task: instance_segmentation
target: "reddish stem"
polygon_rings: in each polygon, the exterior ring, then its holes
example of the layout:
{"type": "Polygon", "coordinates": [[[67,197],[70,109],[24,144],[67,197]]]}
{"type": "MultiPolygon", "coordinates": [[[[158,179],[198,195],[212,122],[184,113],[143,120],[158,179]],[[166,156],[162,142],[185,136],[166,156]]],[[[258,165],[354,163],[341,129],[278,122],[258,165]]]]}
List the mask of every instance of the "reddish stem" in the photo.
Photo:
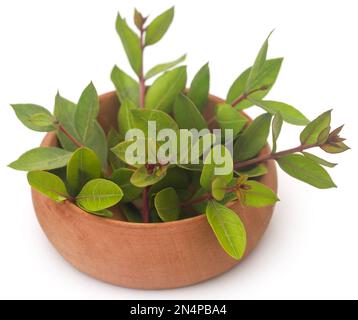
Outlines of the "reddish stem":
{"type": "Polygon", "coordinates": [[[144,35],[145,29],[142,27],[141,26],[140,33],[140,37],[141,57],[141,62],[139,78],[139,91],[140,99],[139,104],[140,102],[140,108],[144,108],[145,106],[145,86],[144,67],[144,51],[145,47],[144,40],[144,35]]]}
{"type": "Polygon", "coordinates": [[[143,223],[149,223],[150,214],[149,207],[149,200],[148,195],[149,191],[149,187],[147,187],[143,190],[142,199],[142,215],[143,223]]]}
{"type": "Polygon", "coordinates": [[[267,90],[268,86],[265,86],[265,85],[261,87],[248,92],[249,93],[244,93],[232,102],[231,105],[234,107],[238,104],[244,100],[246,100],[250,95],[259,91],[262,91],[267,90]]]}
{"type": "Polygon", "coordinates": [[[66,135],[69,139],[70,140],[78,147],[80,148],[85,146],[84,145],[78,141],[75,137],[72,136],[62,124],[58,123],[58,129],[66,135]]]}
{"type": "Polygon", "coordinates": [[[243,168],[270,160],[278,159],[284,156],[295,153],[304,151],[305,150],[318,146],[318,144],[312,144],[308,145],[301,145],[297,147],[286,150],[280,152],[263,155],[260,156],[246,161],[241,162],[237,162],[234,164],[234,168],[237,169],[243,168]]]}

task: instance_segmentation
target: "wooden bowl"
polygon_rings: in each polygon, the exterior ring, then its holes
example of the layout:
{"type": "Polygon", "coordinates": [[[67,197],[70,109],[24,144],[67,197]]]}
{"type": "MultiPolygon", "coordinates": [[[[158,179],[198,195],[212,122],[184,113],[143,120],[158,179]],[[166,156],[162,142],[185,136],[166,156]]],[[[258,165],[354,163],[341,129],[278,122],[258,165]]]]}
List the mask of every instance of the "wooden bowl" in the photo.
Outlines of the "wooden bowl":
{"type": "MultiPolygon", "coordinates": [[[[164,289],[182,287],[201,282],[221,274],[232,268],[239,263],[224,252],[209,225],[206,216],[202,215],[187,219],[173,222],[143,224],[103,218],[88,214],[69,202],[57,203],[36,191],[32,190],[33,203],[39,222],[47,237],[62,256],[77,269],[93,277],[111,284],[132,288],[151,289],[164,289]]],[[[251,253],[264,233],[270,221],[273,211],[273,207],[257,208],[243,208],[237,203],[232,203],[228,205],[240,216],[247,230],[247,239],[248,243],[245,256],[251,253]]],[[[116,121],[119,104],[115,93],[111,92],[100,96],[100,112],[98,120],[107,132],[111,126],[116,127],[116,121]]],[[[274,162],[267,162],[268,174],[261,178],[261,182],[277,192],[277,176],[274,162]]],[[[41,146],[57,146],[57,140],[54,133],[48,133],[44,139],[41,146]]],[[[218,97],[210,96],[206,117],[210,117],[216,104],[222,102],[218,97]]],[[[268,146],[263,152],[269,152],[268,146]]]]}

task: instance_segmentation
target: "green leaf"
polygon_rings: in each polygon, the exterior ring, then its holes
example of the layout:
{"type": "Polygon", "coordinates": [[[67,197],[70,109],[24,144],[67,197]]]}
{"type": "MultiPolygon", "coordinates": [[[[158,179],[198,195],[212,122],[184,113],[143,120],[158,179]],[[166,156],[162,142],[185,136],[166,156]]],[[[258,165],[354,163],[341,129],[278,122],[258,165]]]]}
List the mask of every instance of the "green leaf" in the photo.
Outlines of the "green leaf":
{"type": "Polygon", "coordinates": [[[137,223],[141,223],[142,222],[142,218],[140,213],[138,209],[131,203],[127,203],[129,204],[120,204],[120,209],[123,214],[124,214],[128,221],[129,222],[137,223]]]}
{"type": "Polygon", "coordinates": [[[145,166],[142,166],[136,170],[129,181],[135,186],[142,188],[144,188],[148,186],[153,185],[158,182],[165,177],[167,171],[167,167],[157,168],[151,173],[150,174],[145,166]]]}
{"type": "Polygon", "coordinates": [[[135,186],[130,182],[131,178],[134,173],[134,170],[129,169],[125,168],[120,168],[113,172],[112,176],[111,176],[110,180],[116,183],[122,190],[124,194],[124,195],[121,201],[124,203],[133,201],[134,200],[138,199],[143,190],[142,188],[139,188],[135,186]]]}
{"type": "Polygon", "coordinates": [[[178,124],[180,129],[196,129],[198,130],[207,129],[207,123],[194,103],[188,97],[183,94],[179,94],[175,101],[173,109],[174,118],[178,124]]]}
{"type": "Polygon", "coordinates": [[[121,140],[125,140],[125,136],[127,131],[135,127],[134,124],[133,116],[131,112],[131,110],[137,109],[137,106],[134,104],[129,100],[125,100],[119,108],[118,117],[119,135],[121,140]]]}
{"type": "Polygon", "coordinates": [[[266,144],[270,130],[271,120],[272,116],[267,113],[261,115],[254,120],[244,131],[238,138],[235,143],[234,148],[234,161],[244,161],[249,159],[257,155],[263,148],[266,144]]]}
{"type": "Polygon", "coordinates": [[[111,150],[114,147],[120,143],[121,139],[118,132],[113,128],[111,128],[108,133],[107,137],[108,151],[108,160],[110,164],[113,171],[117,169],[121,168],[125,166],[125,163],[118,158],[111,150]]]}
{"type": "Polygon", "coordinates": [[[8,166],[16,170],[27,171],[33,171],[50,170],[60,168],[66,166],[69,160],[72,155],[72,153],[57,147],[39,147],[26,152],[15,161],[8,166]]]}
{"type": "Polygon", "coordinates": [[[217,200],[220,201],[224,199],[226,193],[227,183],[227,179],[224,178],[220,176],[214,179],[212,183],[212,195],[216,201],[217,200]]]}
{"type": "Polygon", "coordinates": [[[154,44],[161,40],[169,28],[173,20],[174,16],[174,7],[173,7],[163,13],[153,20],[148,26],[146,30],[145,45],[149,46],[154,44]]]}
{"type": "MultiPolygon", "coordinates": [[[[126,151],[128,147],[132,145],[135,141],[133,140],[126,140],[128,141],[124,141],[115,146],[116,147],[111,148],[111,150],[119,159],[125,163],[127,163],[126,154],[126,151]]],[[[135,165],[132,163],[128,163],[130,165],[135,165]]]]}
{"type": "Polygon", "coordinates": [[[142,53],[139,36],[130,28],[125,20],[118,14],[117,18],[116,25],[117,32],[122,42],[122,44],[132,68],[137,75],[140,75],[141,63],[142,57],[142,53]]]}
{"type": "Polygon", "coordinates": [[[166,188],[156,194],[154,201],[155,207],[162,221],[167,222],[174,221],[178,220],[180,213],[180,205],[178,196],[174,188],[166,188]]]}
{"type": "MultiPolygon", "coordinates": [[[[262,100],[266,96],[273,86],[276,80],[280,70],[282,64],[283,58],[276,58],[278,59],[267,60],[263,66],[260,74],[255,82],[256,88],[255,86],[256,92],[249,94],[250,98],[257,100],[262,100]]],[[[238,97],[242,96],[245,92],[245,86],[248,78],[251,71],[251,67],[242,73],[235,81],[231,87],[228,93],[226,102],[231,105],[238,97]]],[[[250,101],[246,99],[236,105],[237,108],[241,110],[249,107],[254,104],[250,101]]]]}
{"type": "Polygon", "coordinates": [[[235,171],[237,174],[241,176],[244,175],[248,176],[250,178],[263,176],[263,175],[267,174],[268,170],[266,166],[262,164],[259,165],[249,169],[244,170],[244,169],[235,171]]]}
{"type": "Polygon", "coordinates": [[[93,211],[87,210],[83,208],[81,209],[85,210],[88,213],[98,216],[107,218],[111,218],[113,217],[113,213],[110,210],[106,209],[101,210],[97,211],[93,211]]]}
{"type": "Polygon", "coordinates": [[[282,127],[283,123],[283,119],[281,113],[276,113],[274,116],[272,123],[272,138],[273,140],[272,153],[275,153],[277,149],[277,141],[281,132],[282,127]]]}
{"type": "Polygon", "coordinates": [[[179,93],[183,91],[185,87],[187,78],[187,74],[186,67],[182,66],[174,69],[165,73],[156,79],[152,86],[148,90],[145,100],[145,104],[146,108],[150,109],[154,109],[161,110],[165,112],[170,113],[174,102],[179,93]]]}
{"type": "Polygon", "coordinates": [[[82,94],[79,100],[75,113],[75,126],[78,134],[82,143],[86,144],[90,137],[93,133],[96,120],[99,110],[99,102],[98,95],[93,83],[90,83],[85,89],[82,94]]]}
{"type": "Polygon", "coordinates": [[[247,122],[247,118],[242,115],[238,110],[234,109],[231,105],[225,104],[218,104],[215,109],[216,119],[219,124],[221,129],[232,129],[234,137],[236,137],[242,130],[246,124],[247,122]]]}
{"type": "Polygon", "coordinates": [[[123,103],[127,100],[136,106],[139,105],[139,84],[132,78],[116,66],[115,66],[112,71],[111,75],[111,79],[116,89],[117,95],[121,103],[123,103]]]}
{"type": "Polygon", "coordinates": [[[28,173],[27,178],[29,183],[31,187],[35,189],[41,193],[47,196],[51,199],[57,202],[61,202],[69,198],[64,182],[57,176],[51,173],[43,171],[33,171],[28,173]]]}
{"type": "Polygon", "coordinates": [[[253,99],[249,97],[248,100],[257,106],[274,115],[280,113],[284,121],[291,124],[301,126],[308,125],[309,121],[301,112],[292,106],[285,103],[274,101],[262,101],[264,100],[258,101],[253,99]]]}
{"type": "Polygon", "coordinates": [[[182,169],[178,167],[172,167],[174,168],[169,168],[165,177],[151,187],[149,193],[150,196],[157,193],[158,192],[163,189],[170,187],[172,187],[177,190],[186,189],[188,188],[189,182],[189,178],[186,170],[182,169]]]}
{"type": "Polygon", "coordinates": [[[330,126],[331,120],[331,114],[332,110],[329,110],[321,115],[317,118],[308,124],[302,132],[300,136],[301,143],[304,144],[308,145],[317,143],[318,139],[320,135],[326,128],[330,126]]]}
{"type": "Polygon", "coordinates": [[[82,189],[80,193],[76,198],[76,203],[82,208],[87,211],[94,212],[100,211],[111,207],[118,203],[123,197],[123,193],[119,186],[113,182],[108,180],[102,179],[95,179],[88,182],[82,189]]]}
{"type": "Polygon", "coordinates": [[[55,120],[51,114],[48,110],[40,106],[32,104],[15,104],[11,105],[14,110],[17,117],[26,127],[32,130],[42,132],[49,132],[55,130],[54,121],[55,120]]]}
{"type": "Polygon", "coordinates": [[[148,127],[148,121],[152,121],[156,122],[156,133],[163,129],[171,129],[175,131],[180,130],[177,124],[171,116],[164,112],[159,110],[137,109],[133,109],[129,112],[131,112],[133,119],[133,123],[135,128],[142,130],[147,137],[148,127]]]}
{"type": "Polygon", "coordinates": [[[258,208],[263,207],[274,205],[279,200],[276,194],[269,188],[263,184],[253,180],[243,183],[250,188],[242,190],[244,194],[244,205],[250,207],[254,207],[258,208]]]}
{"type": "Polygon", "coordinates": [[[67,181],[70,192],[73,195],[77,195],[81,190],[84,185],[89,181],[95,179],[100,178],[101,174],[101,163],[97,156],[95,152],[88,148],[80,148],[75,151],[72,156],[68,163],[67,168],[67,181]]]}
{"type": "Polygon", "coordinates": [[[232,157],[229,150],[225,146],[221,145],[217,145],[212,148],[207,156],[204,161],[204,165],[200,179],[200,183],[202,187],[211,192],[212,184],[213,180],[218,176],[222,177],[228,184],[233,176],[233,162],[232,157]],[[218,174],[217,170],[225,168],[228,173],[224,174],[218,174]]]}
{"type": "MultiPolygon", "coordinates": [[[[76,140],[81,140],[76,130],[75,125],[75,120],[76,104],[64,98],[57,93],[55,100],[55,104],[54,113],[57,120],[76,140]]],[[[57,136],[63,148],[69,151],[74,151],[79,147],[73,143],[61,130],[57,130],[57,136]]]]}
{"type": "Polygon", "coordinates": [[[320,189],[326,189],[331,188],[336,186],[329,175],[325,169],[324,169],[315,161],[302,155],[294,154],[277,159],[277,161],[282,170],[283,170],[288,174],[293,177],[309,184],[320,189]]]}
{"type": "Polygon", "coordinates": [[[243,223],[237,214],[230,209],[219,203],[215,201],[210,201],[207,206],[206,213],[209,223],[215,234],[219,242],[224,249],[229,255],[235,259],[240,260],[243,256],[245,252],[247,241],[245,227],[243,223]]]}
{"type": "Polygon", "coordinates": [[[271,32],[265,41],[260,50],[256,58],[253,66],[252,67],[247,79],[245,87],[245,92],[249,92],[251,90],[255,88],[255,83],[257,79],[262,71],[266,60],[268,48],[268,42],[270,35],[271,37],[272,32],[271,32]]]}
{"type": "Polygon", "coordinates": [[[336,143],[327,143],[320,146],[321,149],[328,153],[335,154],[341,153],[346,151],[350,149],[347,145],[342,142],[338,142],[336,143]]]}
{"type": "Polygon", "coordinates": [[[336,163],[332,163],[325,160],[317,156],[307,152],[302,152],[303,155],[308,158],[313,160],[317,163],[323,166],[325,166],[331,168],[335,167],[338,164],[336,163]]]}
{"type": "Polygon", "coordinates": [[[202,111],[205,106],[207,105],[210,87],[210,75],[209,64],[207,63],[200,69],[193,79],[191,83],[190,89],[188,93],[188,97],[192,100],[199,110],[202,111]]]}
{"type": "Polygon", "coordinates": [[[186,54],[175,60],[157,65],[151,69],[146,73],[145,78],[147,80],[157,75],[174,67],[182,62],[186,59],[186,54]]]}
{"type": "Polygon", "coordinates": [[[86,141],[85,146],[93,150],[101,161],[102,165],[103,168],[106,169],[108,164],[107,162],[108,152],[108,148],[106,136],[103,129],[97,121],[95,121],[94,128],[92,133],[89,137],[87,143],[86,141]]]}

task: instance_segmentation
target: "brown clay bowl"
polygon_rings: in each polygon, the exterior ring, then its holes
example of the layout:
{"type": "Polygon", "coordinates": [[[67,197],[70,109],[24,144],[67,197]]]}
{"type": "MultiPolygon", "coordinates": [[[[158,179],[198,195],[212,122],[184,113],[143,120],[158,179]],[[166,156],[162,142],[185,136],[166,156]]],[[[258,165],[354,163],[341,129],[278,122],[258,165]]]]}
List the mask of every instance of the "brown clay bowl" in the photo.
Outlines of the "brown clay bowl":
{"type": "MultiPolygon", "coordinates": [[[[151,289],[165,289],[181,287],[201,282],[225,272],[239,263],[225,253],[219,244],[204,215],[174,222],[145,224],[139,223],[131,223],[119,220],[105,219],[88,214],[69,202],[57,203],[32,189],[33,204],[40,224],[51,243],[66,260],[79,270],[93,277],[111,284],[132,288],[151,289]]],[[[273,207],[243,209],[238,203],[231,203],[230,207],[240,216],[246,228],[248,241],[245,257],[255,248],[269,224],[273,211],[273,207]]],[[[100,97],[100,107],[99,122],[107,132],[111,126],[116,127],[116,116],[119,106],[115,93],[111,92],[100,97]]],[[[268,173],[260,181],[275,191],[277,187],[277,176],[274,162],[267,162],[268,173]]],[[[42,146],[57,146],[57,140],[54,133],[48,133],[42,142],[42,146]]],[[[206,115],[207,119],[212,115],[214,106],[223,100],[211,95],[206,115]]],[[[268,147],[262,152],[268,152],[268,147]]]]}

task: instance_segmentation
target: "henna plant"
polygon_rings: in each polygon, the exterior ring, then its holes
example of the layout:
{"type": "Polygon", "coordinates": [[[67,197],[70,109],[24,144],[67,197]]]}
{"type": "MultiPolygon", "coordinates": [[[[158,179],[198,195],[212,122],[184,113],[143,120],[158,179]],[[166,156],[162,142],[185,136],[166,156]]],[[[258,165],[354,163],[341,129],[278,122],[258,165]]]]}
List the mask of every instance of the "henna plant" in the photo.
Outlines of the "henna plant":
{"type": "MultiPolygon", "coordinates": [[[[334,167],[335,165],[306,151],[315,148],[333,154],[349,150],[340,134],[343,126],[331,131],[331,111],[327,111],[311,122],[299,111],[289,104],[264,99],[276,81],[283,59],[267,59],[269,36],[261,48],[252,67],[248,68],[235,80],[228,93],[225,103],[218,104],[215,108],[215,116],[207,121],[202,114],[207,105],[209,93],[210,75],[208,63],[202,67],[186,90],[187,74],[186,67],[178,65],[186,59],[185,55],[173,61],[157,65],[145,73],[144,66],[144,54],[149,47],[159,42],[171,25],[174,15],[173,7],[148,23],[148,19],[135,9],[134,20],[138,33],[129,27],[126,21],[118,14],[116,28],[137,80],[127,74],[117,66],[113,68],[111,76],[121,105],[118,115],[118,128],[112,128],[107,136],[97,121],[99,106],[98,94],[92,82],[87,86],[76,104],[57,94],[53,114],[43,107],[32,104],[13,105],[14,111],[21,122],[30,129],[42,132],[56,132],[59,143],[59,147],[41,147],[30,150],[9,166],[15,169],[28,171],[28,181],[32,187],[57,202],[70,201],[89,213],[109,218],[113,215],[111,210],[115,206],[119,207],[128,221],[133,223],[166,222],[188,218],[205,212],[209,222],[219,241],[228,254],[238,260],[243,256],[246,245],[245,227],[237,214],[225,205],[231,201],[239,201],[242,206],[257,207],[273,206],[279,198],[271,189],[260,183],[260,178],[267,173],[266,162],[273,159],[287,173],[297,179],[322,189],[336,187],[324,167],[334,167]],[[207,155],[201,149],[199,164],[173,164],[160,159],[140,165],[129,162],[125,155],[133,141],[124,138],[130,129],[139,128],[146,132],[149,120],[156,120],[158,130],[163,129],[208,129],[211,123],[224,130],[232,130],[234,137],[234,146],[232,154],[223,144],[213,144],[207,155]],[[277,144],[284,122],[304,127],[297,147],[277,152],[277,144]],[[214,170],[222,165],[212,160],[215,152],[221,152],[231,167],[230,173],[218,176],[214,170]],[[241,111],[254,106],[261,108],[264,112],[250,123],[241,111]],[[260,154],[272,132],[272,153],[260,154]],[[147,81],[156,78],[152,84],[147,87],[147,81]]],[[[145,160],[151,151],[146,149],[145,160]]]]}

